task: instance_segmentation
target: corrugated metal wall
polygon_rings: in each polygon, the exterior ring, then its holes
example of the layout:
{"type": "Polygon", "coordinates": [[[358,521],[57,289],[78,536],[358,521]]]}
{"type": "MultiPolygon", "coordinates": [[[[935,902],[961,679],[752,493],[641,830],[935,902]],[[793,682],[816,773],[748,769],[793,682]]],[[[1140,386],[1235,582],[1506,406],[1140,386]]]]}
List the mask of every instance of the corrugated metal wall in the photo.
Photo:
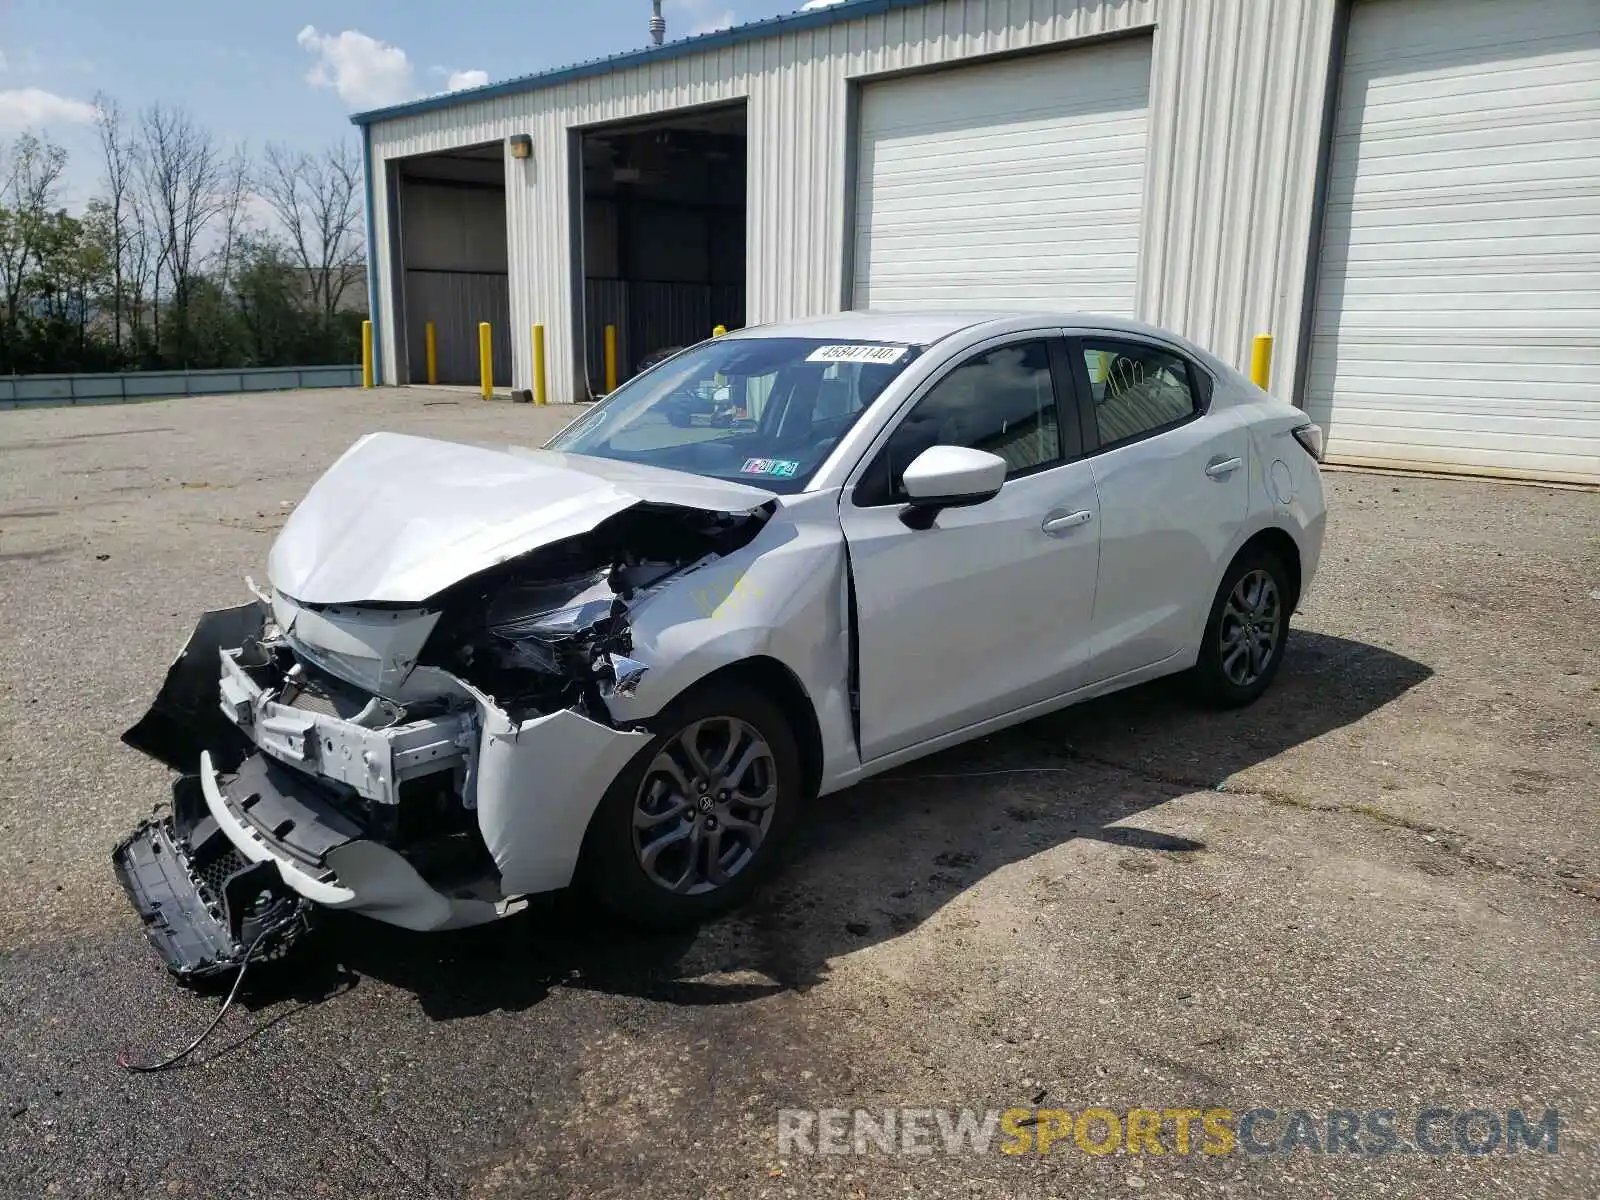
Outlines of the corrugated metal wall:
{"type": "MultiPolygon", "coordinates": [[[[553,400],[573,399],[582,377],[575,331],[569,154],[571,128],[677,108],[747,98],[749,107],[748,320],[754,323],[837,309],[842,305],[850,156],[850,84],[884,73],[1154,27],[1151,122],[1137,311],[1244,366],[1253,334],[1271,330],[1280,338],[1275,379],[1293,380],[1335,0],[945,0],[670,58],[517,95],[501,96],[375,124],[371,130],[375,162],[528,133],[536,145],[530,160],[507,160],[507,199],[516,387],[529,386],[531,352],[525,331],[535,320],[548,326],[553,400]]],[[[390,310],[388,242],[378,238],[379,295],[390,310]]],[[[387,212],[384,171],[374,170],[375,211],[387,212]]],[[[393,339],[385,336],[385,377],[393,378],[393,339]]],[[[383,329],[393,330],[393,312],[383,312],[383,329]]]]}
{"type": "MultiPolygon", "coordinates": [[[[491,187],[406,180],[403,185],[403,241],[407,364],[411,382],[427,381],[425,326],[431,320],[435,325],[438,381],[447,384],[477,384],[480,380],[478,323],[489,322],[493,330],[492,367],[496,386],[510,387],[513,369],[505,191],[491,187]]],[[[386,312],[384,329],[393,329],[391,314],[386,312]]]]}
{"type": "Polygon", "coordinates": [[[406,269],[505,272],[508,266],[506,204],[503,188],[473,184],[451,184],[406,180],[404,186],[403,250],[406,269]]]}
{"type": "Polygon", "coordinates": [[[405,271],[408,364],[412,383],[427,382],[425,326],[429,320],[435,323],[437,379],[442,384],[480,384],[481,377],[479,362],[479,322],[488,322],[492,329],[492,370],[496,387],[512,386],[512,353],[508,278],[505,273],[405,271]]]}
{"type": "Polygon", "coordinates": [[[589,198],[585,205],[586,334],[585,351],[591,388],[603,391],[605,326],[617,326],[619,343],[619,379],[626,382],[641,359],[665,348],[691,344],[707,337],[715,324],[736,328],[745,324],[743,212],[733,221],[725,211],[634,200],[619,207],[614,198],[589,198]],[[619,222],[627,226],[628,262],[619,259],[619,222]]]}
{"type": "Polygon", "coordinates": [[[618,330],[619,380],[626,382],[643,358],[662,349],[685,346],[703,340],[718,323],[733,328],[741,326],[745,300],[743,284],[725,285],[643,282],[590,278],[585,281],[586,324],[590,334],[584,347],[589,380],[596,394],[604,389],[604,328],[613,324],[618,330]]]}

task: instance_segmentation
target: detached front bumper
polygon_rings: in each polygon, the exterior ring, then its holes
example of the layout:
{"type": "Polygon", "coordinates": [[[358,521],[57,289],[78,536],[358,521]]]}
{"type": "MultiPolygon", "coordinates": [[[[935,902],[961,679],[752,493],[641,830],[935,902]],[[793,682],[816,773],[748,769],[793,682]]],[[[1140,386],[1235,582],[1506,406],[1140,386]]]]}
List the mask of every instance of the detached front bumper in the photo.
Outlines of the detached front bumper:
{"type": "Polygon", "coordinates": [[[195,780],[187,777],[175,784],[172,814],[144,822],[115,848],[113,862],[117,877],[143,921],[148,938],[176,976],[196,981],[239,967],[247,954],[265,958],[284,951],[308,926],[310,903],[288,889],[273,866],[245,859],[209,817],[195,780]]]}
{"type": "Polygon", "coordinates": [[[235,773],[219,774],[208,754],[202,754],[199,773],[176,782],[172,815],[144,823],[113,851],[116,876],[143,920],[150,941],[176,976],[196,980],[237,967],[254,943],[258,959],[283,950],[308,927],[311,906],[357,910],[399,926],[419,930],[442,929],[491,921],[509,910],[507,902],[445,895],[433,887],[398,852],[364,838],[363,831],[323,794],[316,783],[259,754],[246,759],[235,773]]]}
{"type": "Polygon", "coordinates": [[[505,915],[514,906],[509,901],[443,894],[424,879],[415,866],[397,851],[365,837],[366,831],[345,816],[314,781],[259,755],[246,760],[236,775],[218,776],[207,754],[202,756],[199,780],[210,817],[244,859],[275,867],[284,885],[298,896],[328,909],[353,909],[401,927],[416,930],[437,930],[483,923],[505,915]]]}

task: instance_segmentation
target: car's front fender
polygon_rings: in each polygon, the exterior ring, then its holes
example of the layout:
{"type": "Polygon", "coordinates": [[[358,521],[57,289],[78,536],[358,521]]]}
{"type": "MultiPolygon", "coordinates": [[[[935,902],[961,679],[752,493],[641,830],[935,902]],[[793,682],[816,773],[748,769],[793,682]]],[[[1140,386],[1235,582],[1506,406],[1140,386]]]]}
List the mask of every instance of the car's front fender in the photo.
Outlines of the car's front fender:
{"type": "Polygon", "coordinates": [[[822,741],[822,784],[859,766],[849,696],[850,663],[847,556],[833,496],[806,496],[780,508],[759,536],[741,550],[686,574],[640,605],[630,616],[634,659],[649,667],[633,691],[608,697],[612,717],[620,728],[647,721],[700,681],[726,667],[758,657],[773,658],[794,674],[815,710],[822,741]]]}

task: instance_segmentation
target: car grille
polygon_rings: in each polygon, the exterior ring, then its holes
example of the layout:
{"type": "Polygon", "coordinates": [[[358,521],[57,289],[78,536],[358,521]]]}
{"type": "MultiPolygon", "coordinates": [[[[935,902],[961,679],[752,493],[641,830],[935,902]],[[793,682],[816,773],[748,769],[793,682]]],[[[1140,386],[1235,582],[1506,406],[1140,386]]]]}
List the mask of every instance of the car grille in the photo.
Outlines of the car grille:
{"type": "Polygon", "coordinates": [[[230,845],[221,852],[212,857],[203,865],[192,867],[197,882],[207,894],[206,899],[220,905],[223,901],[225,883],[232,875],[248,866],[248,862],[236,848],[230,845]]]}

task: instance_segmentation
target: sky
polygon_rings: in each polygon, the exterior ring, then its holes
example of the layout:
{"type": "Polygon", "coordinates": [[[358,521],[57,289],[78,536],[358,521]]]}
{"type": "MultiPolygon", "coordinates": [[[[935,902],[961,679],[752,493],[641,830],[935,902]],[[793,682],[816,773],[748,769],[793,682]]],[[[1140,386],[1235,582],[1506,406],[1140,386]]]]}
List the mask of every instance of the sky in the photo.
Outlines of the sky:
{"type": "MultiPolygon", "coordinates": [[[[0,0],[0,142],[31,129],[66,146],[70,154],[66,201],[76,209],[95,192],[99,170],[92,98],[102,90],[132,113],[154,102],[182,104],[227,144],[244,143],[256,151],[270,141],[313,150],[355,133],[348,114],[445,90],[513,77],[646,45],[650,0],[145,0],[0,0]]],[[[663,0],[669,40],[799,9],[803,0],[663,0]]]]}

